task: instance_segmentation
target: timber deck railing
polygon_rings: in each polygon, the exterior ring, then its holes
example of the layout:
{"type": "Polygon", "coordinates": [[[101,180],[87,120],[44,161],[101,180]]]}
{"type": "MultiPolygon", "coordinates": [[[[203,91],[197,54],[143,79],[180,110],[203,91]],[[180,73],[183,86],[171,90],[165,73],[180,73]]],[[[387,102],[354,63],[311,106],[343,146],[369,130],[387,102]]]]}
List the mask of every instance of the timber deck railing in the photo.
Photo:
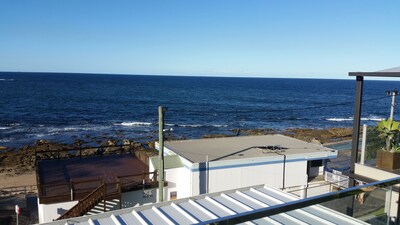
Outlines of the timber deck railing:
{"type": "Polygon", "coordinates": [[[58,160],[63,159],[74,158],[78,157],[81,158],[94,156],[98,156],[128,153],[133,154],[136,147],[130,144],[124,145],[103,145],[95,147],[84,147],[78,146],[75,148],[49,149],[51,148],[47,145],[47,149],[43,149],[39,150],[35,149],[35,164],[40,160],[52,160],[56,159],[58,160]]]}
{"type": "MultiPolygon", "coordinates": [[[[66,219],[74,217],[83,216],[92,209],[99,203],[103,200],[103,211],[106,212],[106,200],[118,198],[121,205],[121,192],[152,188],[157,184],[157,170],[152,173],[146,173],[131,175],[121,176],[117,176],[116,182],[110,183],[104,183],[102,179],[100,179],[101,185],[87,195],[83,198],[73,207],[62,215],[56,220],[66,219]]],[[[93,181],[98,181],[97,179],[89,181],[81,182],[79,184],[85,183],[89,183],[93,181]]],[[[73,200],[74,196],[72,189],[71,190],[71,200],[73,200]]],[[[121,208],[120,204],[119,208],[121,208]]],[[[73,188],[73,182],[72,185],[73,188]]]]}
{"type": "MultiPolygon", "coordinates": [[[[102,201],[104,202],[104,206],[105,208],[106,194],[106,184],[103,183],[84,198],[81,200],[74,206],[57,219],[58,220],[65,219],[82,216],[84,215],[92,209],[99,203],[102,201]]],[[[105,209],[104,207],[104,211],[105,213],[105,209]]]]}
{"type": "Polygon", "coordinates": [[[58,183],[49,183],[42,185],[38,184],[39,204],[47,204],[59,202],[79,200],[84,198],[96,188],[104,183],[106,187],[106,199],[120,198],[120,194],[123,192],[152,188],[157,186],[157,171],[149,173],[143,172],[144,173],[121,176],[117,176],[114,182],[105,182],[101,177],[99,178],[75,181],[76,180],[71,180],[68,182],[58,183]]]}

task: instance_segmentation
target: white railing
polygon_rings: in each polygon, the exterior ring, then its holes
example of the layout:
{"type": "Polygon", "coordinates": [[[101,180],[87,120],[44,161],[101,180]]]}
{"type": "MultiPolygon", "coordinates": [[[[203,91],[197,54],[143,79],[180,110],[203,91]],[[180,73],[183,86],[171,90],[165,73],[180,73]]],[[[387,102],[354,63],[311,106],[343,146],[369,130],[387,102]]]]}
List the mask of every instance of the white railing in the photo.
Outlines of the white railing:
{"type": "Polygon", "coordinates": [[[337,186],[339,188],[348,188],[348,184],[349,178],[348,176],[342,175],[342,172],[336,170],[332,170],[332,172],[325,171],[325,180],[333,185],[337,186]]]}

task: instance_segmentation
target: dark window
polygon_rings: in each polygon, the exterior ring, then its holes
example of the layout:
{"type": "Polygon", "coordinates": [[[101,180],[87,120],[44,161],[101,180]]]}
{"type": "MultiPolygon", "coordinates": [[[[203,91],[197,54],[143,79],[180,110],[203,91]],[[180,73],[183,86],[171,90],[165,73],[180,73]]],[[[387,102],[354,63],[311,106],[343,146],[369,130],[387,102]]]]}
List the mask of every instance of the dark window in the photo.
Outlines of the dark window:
{"type": "Polygon", "coordinates": [[[322,160],[313,160],[315,161],[310,161],[310,166],[313,167],[319,167],[323,165],[323,164],[322,160]]]}

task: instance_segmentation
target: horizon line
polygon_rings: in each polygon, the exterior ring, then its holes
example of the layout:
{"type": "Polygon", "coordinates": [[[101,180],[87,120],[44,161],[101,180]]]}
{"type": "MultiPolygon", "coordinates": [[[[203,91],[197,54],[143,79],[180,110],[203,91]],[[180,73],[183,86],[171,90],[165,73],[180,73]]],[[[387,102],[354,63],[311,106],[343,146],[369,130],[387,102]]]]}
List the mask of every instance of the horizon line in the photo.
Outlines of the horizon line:
{"type": "Polygon", "coordinates": [[[352,80],[352,77],[339,78],[327,77],[311,77],[307,76],[295,77],[282,76],[258,75],[227,75],[209,74],[205,75],[199,74],[150,74],[128,73],[117,73],[95,72],[59,72],[48,71],[44,72],[32,71],[0,71],[0,73],[21,73],[44,74],[72,74],[103,75],[108,75],[131,76],[158,76],[185,77],[189,77],[220,78],[255,78],[290,79],[313,79],[336,80],[352,80]]]}

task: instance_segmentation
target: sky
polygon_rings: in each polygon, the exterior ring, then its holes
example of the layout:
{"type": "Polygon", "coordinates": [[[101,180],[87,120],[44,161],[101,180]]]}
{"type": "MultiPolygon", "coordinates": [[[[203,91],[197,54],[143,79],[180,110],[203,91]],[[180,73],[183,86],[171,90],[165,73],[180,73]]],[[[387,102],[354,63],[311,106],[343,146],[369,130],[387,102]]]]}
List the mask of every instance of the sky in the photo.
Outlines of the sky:
{"type": "Polygon", "coordinates": [[[375,71],[392,67],[400,66],[400,0],[377,1],[365,0],[338,0],[334,1],[320,0],[259,0],[224,1],[220,0],[185,0],[135,1],[71,0],[65,1],[43,0],[1,0],[0,5],[0,71],[97,73],[126,74],[269,77],[308,78],[333,78],[346,79],[349,71],[375,71]]]}

